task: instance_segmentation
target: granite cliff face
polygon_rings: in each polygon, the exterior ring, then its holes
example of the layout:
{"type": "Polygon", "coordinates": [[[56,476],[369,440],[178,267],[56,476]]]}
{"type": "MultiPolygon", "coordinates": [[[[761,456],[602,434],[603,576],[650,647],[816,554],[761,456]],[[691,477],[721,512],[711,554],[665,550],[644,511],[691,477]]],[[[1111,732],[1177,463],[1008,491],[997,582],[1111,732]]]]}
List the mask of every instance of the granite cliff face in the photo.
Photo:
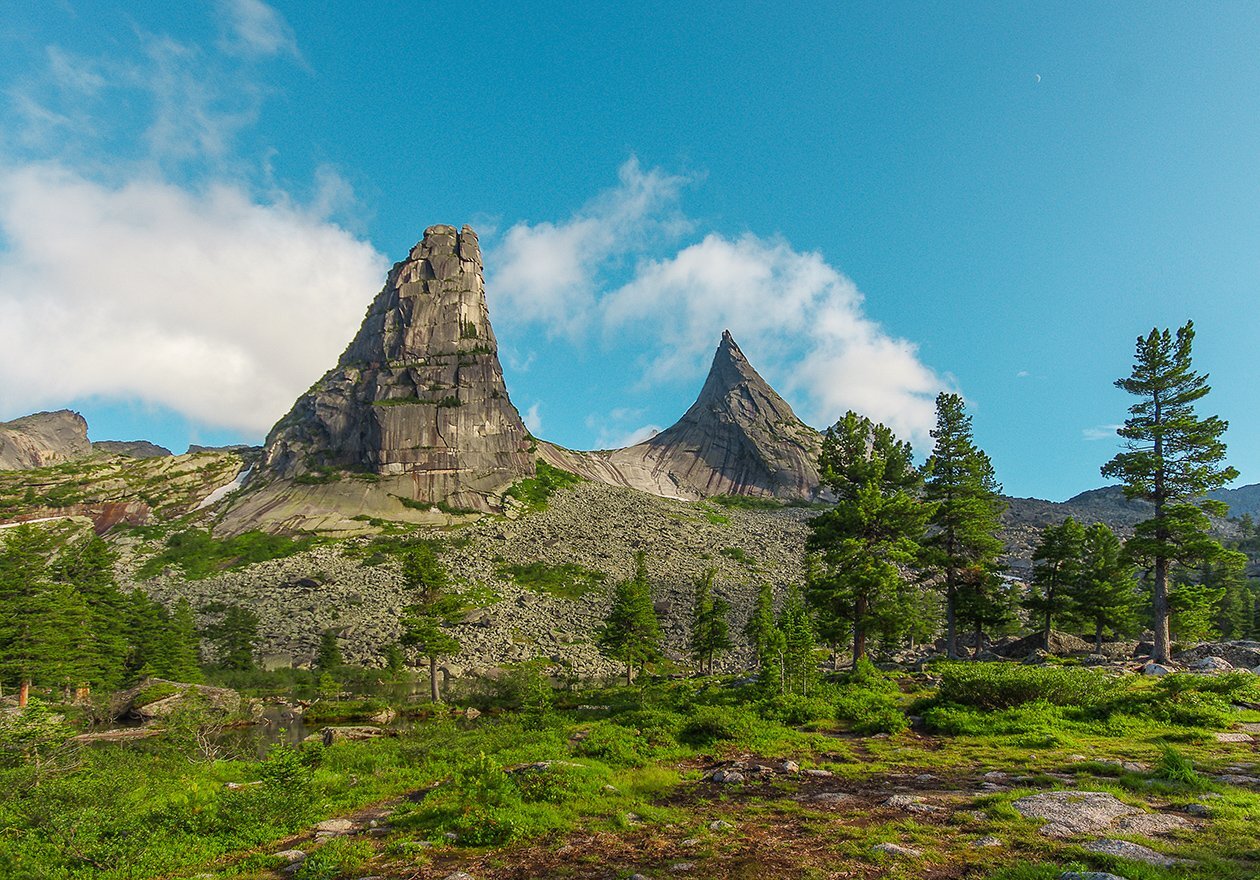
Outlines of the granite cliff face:
{"type": "Polygon", "coordinates": [[[87,422],[80,414],[67,410],[43,412],[0,423],[0,470],[20,470],[51,466],[92,454],[92,446],[87,437],[87,422]]]}
{"type": "Polygon", "coordinates": [[[821,447],[821,435],[798,419],[790,407],[752,367],[729,332],[724,332],[707,378],[696,401],[672,427],[635,446],[609,451],[579,452],[541,443],[538,454],[550,463],[598,481],[674,498],[693,499],[727,494],[767,497],[788,500],[817,498],[820,490],[817,464],[821,447]]]}
{"type": "MultiPolygon", "coordinates": [[[[499,493],[521,478],[534,474],[533,443],[507,394],[485,299],[481,253],[475,231],[441,225],[430,227],[405,260],[394,265],[359,330],[337,364],[304,395],[268,435],[256,481],[278,480],[318,487],[347,478],[410,509],[432,505],[479,511],[497,510],[499,493]]],[[[325,493],[324,504],[334,503],[337,494],[361,496],[338,506],[344,509],[365,503],[362,491],[325,493]]],[[[389,514],[375,506],[368,514],[389,514]]]]}

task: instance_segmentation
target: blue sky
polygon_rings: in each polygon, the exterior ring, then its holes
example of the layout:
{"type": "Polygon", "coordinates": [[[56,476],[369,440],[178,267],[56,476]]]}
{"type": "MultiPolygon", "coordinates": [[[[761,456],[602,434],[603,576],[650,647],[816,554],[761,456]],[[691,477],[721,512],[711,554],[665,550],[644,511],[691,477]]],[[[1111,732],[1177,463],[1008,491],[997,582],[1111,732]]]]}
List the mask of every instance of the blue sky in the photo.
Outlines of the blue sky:
{"type": "Polygon", "coordinates": [[[1061,499],[1096,485],[1130,401],[1110,383],[1128,372],[1139,332],[1196,321],[1196,364],[1214,378],[1205,409],[1230,420],[1230,457],[1246,483],[1260,481],[1257,346],[1260,303],[1260,7],[1246,4],[494,4],[326,4],[250,1],[135,3],[16,0],[0,15],[0,419],[66,405],[85,413],[94,439],[145,437],[180,450],[188,443],[256,442],[348,342],[387,269],[432,223],[474,224],[486,249],[488,295],[512,399],[542,436],[579,449],[615,444],[670,424],[693,400],[723,328],[729,327],[752,361],[808,421],[822,429],[851,406],[894,425],[924,453],[937,389],[961,391],[1008,493],[1061,499]]]}

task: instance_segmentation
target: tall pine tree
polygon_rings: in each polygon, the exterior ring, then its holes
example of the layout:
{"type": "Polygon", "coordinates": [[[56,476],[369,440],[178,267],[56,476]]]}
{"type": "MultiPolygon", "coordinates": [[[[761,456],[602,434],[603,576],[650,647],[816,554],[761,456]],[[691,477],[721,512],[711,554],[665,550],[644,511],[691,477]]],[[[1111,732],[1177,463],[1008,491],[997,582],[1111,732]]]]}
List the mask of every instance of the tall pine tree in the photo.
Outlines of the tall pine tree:
{"type": "Polygon", "coordinates": [[[1129,635],[1136,629],[1137,586],[1132,565],[1124,554],[1121,542],[1108,526],[1096,522],[1085,529],[1078,569],[1066,588],[1072,602],[1072,618],[1093,627],[1095,635],[1095,650],[1100,653],[1105,631],[1109,630],[1116,635],[1129,635]]]}
{"type": "Polygon", "coordinates": [[[1226,515],[1228,505],[1205,498],[1206,493],[1223,486],[1239,475],[1235,469],[1223,464],[1227,449],[1222,437],[1229,423],[1215,416],[1201,418],[1195,414],[1195,404],[1209,393],[1208,376],[1192,369],[1193,322],[1188,322],[1173,336],[1168,329],[1153,328],[1146,337],[1138,337],[1132,375],[1115,381],[1116,386],[1140,399],[1129,408],[1129,417],[1118,431],[1128,447],[1101,468],[1102,476],[1121,480],[1127,498],[1146,500],[1154,505],[1154,515],[1138,525],[1126,548],[1131,558],[1149,571],[1154,635],[1153,660],[1166,664],[1170,655],[1170,589],[1175,567],[1200,567],[1222,551],[1219,543],[1210,537],[1208,513],[1226,515]]]}
{"type": "Polygon", "coordinates": [[[690,644],[691,653],[698,665],[700,674],[712,674],[715,655],[734,646],[730,639],[728,618],[731,605],[721,597],[713,595],[713,585],[717,570],[710,568],[698,578],[695,584],[692,614],[692,630],[690,644]]]}
{"type": "Polygon", "coordinates": [[[867,653],[867,636],[872,630],[888,635],[902,623],[908,631],[912,622],[902,601],[903,572],[917,561],[929,511],[917,496],[923,479],[913,465],[911,444],[897,440],[890,429],[850,411],[825,433],[820,461],[821,482],[836,495],[836,505],[811,521],[806,547],[811,556],[807,569],[806,598],[824,621],[837,621],[823,627],[832,633],[845,624],[853,633],[852,660],[855,667],[867,653]]]}
{"type": "Polygon", "coordinates": [[[986,454],[974,444],[970,417],[959,394],[941,393],[936,400],[937,424],[931,435],[935,441],[934,450],[922,469],[925,480],[924,497],[933,507],[930,523],[933,528],[924,542],[924,564],[939,574],[946,605],[947,651],[950,657],[958,657],[957,631],[959,616],[960,593],[970,590],[975,594],[967,604],[976,612],[971,616],[982,624],[991,608],[985,599],[995,595],[989,590],[1003,544],[999,536],[1001,514],[1005,508],[991,462],[986,454]]]}
{"type": "Polygon", "coordinates": [[[1025,598],[1024,604],[1032,614],[1040,616],[1044,650],[1049,651],[1054,616],[1068,613],[1074,606],[1071,587],[1081,576],[1086,536],[1086,529],[1070,517],[1059,524],[1047,526],[1043,529],[1033,553],[1032,589],[1025,598]]]}

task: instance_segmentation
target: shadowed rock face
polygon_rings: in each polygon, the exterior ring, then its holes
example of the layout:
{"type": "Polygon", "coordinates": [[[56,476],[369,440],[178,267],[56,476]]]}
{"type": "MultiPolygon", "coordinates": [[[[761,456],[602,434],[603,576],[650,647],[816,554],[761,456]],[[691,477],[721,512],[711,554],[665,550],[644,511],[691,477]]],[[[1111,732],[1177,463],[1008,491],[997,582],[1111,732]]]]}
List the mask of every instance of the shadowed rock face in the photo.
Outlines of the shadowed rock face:
{"type": "Polygon", "coordinates": [[[421,503],[445,502],[458,507],[482,510],[494,509],[493,495],[535,471],[526,429],[507,395],[485,300],[482,261],[476,234],[469,227],[431,226],[406,260],[395,264],[357,334],[337,363],[269,433],[263,455],[262,474],[291,479],[327,466],[389,477],[389,490],[421,503]]]}
{"type": "Polygon", "coordinates": [[[92,447],[87,437],[87,423],[80,414],[67,410],[33,414],[0,424],[0,470],[20,470],[50,466],[92,454],[92,447]]]}
{"type": "Polygon", "coordinates": [[[598,481],[672,497],[691,499],[726,494],[771,497],[787,500],[816,498],[819,493],[818,461],[822,436],[799,420],[790,407],[751,366],[729,332],[724,332],[710,371],[697,400],[674,426],[635,446],[611,451],[577,452],[542,443],[539,454],[550,463],[598,481]]]}

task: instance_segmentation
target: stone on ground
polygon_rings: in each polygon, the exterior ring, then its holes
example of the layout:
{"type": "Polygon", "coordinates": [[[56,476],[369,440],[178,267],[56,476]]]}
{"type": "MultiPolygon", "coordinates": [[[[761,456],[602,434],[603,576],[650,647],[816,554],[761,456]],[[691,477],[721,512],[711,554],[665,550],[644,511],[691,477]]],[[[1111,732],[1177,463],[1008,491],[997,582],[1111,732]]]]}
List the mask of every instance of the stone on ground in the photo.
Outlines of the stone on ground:
{"type": "Polygon", "coordinates": [[[1040,829],[1043,835],[1055,837],[1065,837],[1104,830],[1119,818],[1139,814],[1139,810],[1120,801],[1111,794],[1100,792],[1059,791],[1041,793],[1018,799],[1011,804],[1022,816],[1046,820],[1047,824],[1040,829]]]}
{"type": "Polygon", "coordinates": [[[1164,855],[1144,846],[1126,841],[1114,839],[1101,839],[1085,843],[1084,848],[1092,852],[1104,854],[1161,867],[1168,867],[1178,864],[1181,860],[1164,855]]]}
{"type": "Polygon", "coordinates": [[[922,856],[922,851],[910,847],[906,847],[893,843],[882,843],[874,845],[873,849],[878,852],[882,852],[897,857],[908,857],[912,858],[922,856]]]}

